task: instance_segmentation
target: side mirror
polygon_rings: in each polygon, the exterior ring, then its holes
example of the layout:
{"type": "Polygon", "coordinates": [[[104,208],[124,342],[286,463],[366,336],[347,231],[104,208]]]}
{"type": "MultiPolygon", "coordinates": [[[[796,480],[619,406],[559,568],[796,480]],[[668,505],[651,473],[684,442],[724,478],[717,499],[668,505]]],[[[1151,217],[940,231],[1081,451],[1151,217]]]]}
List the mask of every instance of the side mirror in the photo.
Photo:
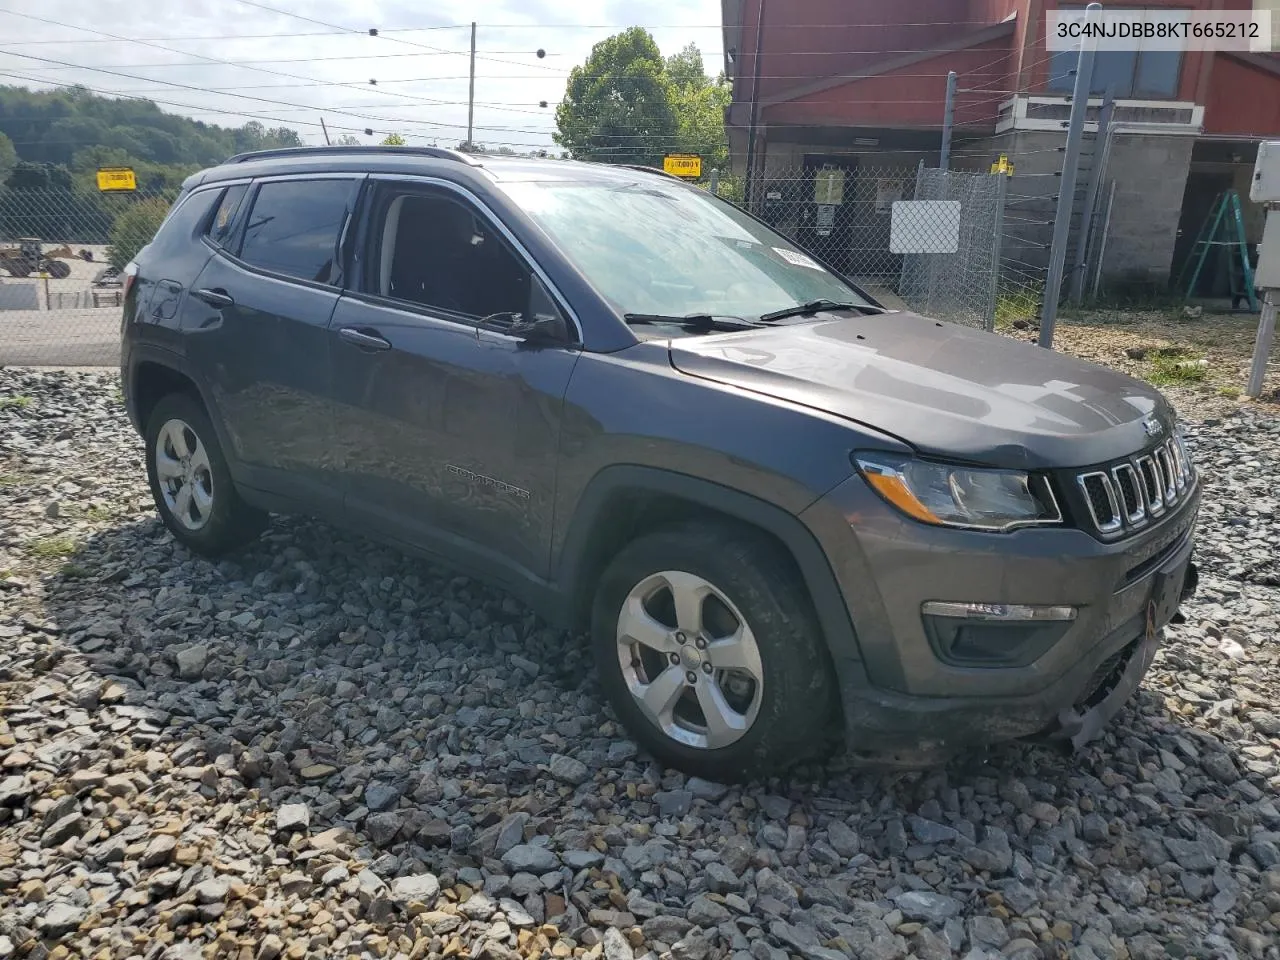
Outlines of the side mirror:
{"type": "Polygon", "coordinates": [[[560,343],[564,341],[564,328],[562,320],[557,316],[537,316],[529,318],[514,312],[500,312],[482,318],[477,325],[478,330],[483,329],[513,337],[532,343],[560,343]]]}

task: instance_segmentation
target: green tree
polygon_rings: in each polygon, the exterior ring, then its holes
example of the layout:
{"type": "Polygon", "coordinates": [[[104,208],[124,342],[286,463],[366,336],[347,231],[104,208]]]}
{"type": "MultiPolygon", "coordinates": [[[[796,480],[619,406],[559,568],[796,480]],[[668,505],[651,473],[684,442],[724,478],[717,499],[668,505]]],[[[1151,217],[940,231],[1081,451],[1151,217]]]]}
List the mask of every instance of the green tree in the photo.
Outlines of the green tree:
{"type": "Polygon", "coordinates": [[[17,154],[11,139],[0,131],[0,187],[7,181],[17,163],[17,154]]]}
{"type": "Polygon", "coordinates": [[[361,141],[353,135],[349,134],[343,134],[334,141],[335,145],[352,146],[361,145],[361,141]]]}
{"type": "Polygon", "coordinates": [[[724,123],[725,111],[731,100],[731,88],[722,77],[714,83],[704,77],[702,85],[692,84],[674,88],[672,93],[673,105],[678,121],[677,143],[679,152],[692,153],[702,157],[704,176],[708,176],[711,169],[717,168],[724,172],[728,167],[728,146],[724,123]]]}
{"type": "Polygon", "coordinates": [[[381,143],[387,146],[402,146],[406,145],[405,139],[399,134],[394,132],[387,135],[381,143]]]}
{"type": "Polygon", "coordinates": [[[678,121],[673,105],[665,64],[654,38],[642,27],[632,27],[595,45],[585,63],[571,70],[565,93],[556,111],[557,132],[553,138],[576,158],[656,165],[676,143],[678,121]]]}
{"type": "Polygon", "coordinates": [[[665,63],[666,74],[671,84],[677,89],[689,86],[705,86],[708,81],[704,67],[702,55],[696,44],[691,42],[679,52],[668,57],[665,63]]]}
{"type": "Polygon", "coordinates": [[[107,250],[108,261],[117,268],[122,268],[133,259],[141,248],[151,241],[166,215],[169,205],[168,201],[160,197],[154,197],[133,203],[116,217],[110,232],[110,244],[107,250]]]}

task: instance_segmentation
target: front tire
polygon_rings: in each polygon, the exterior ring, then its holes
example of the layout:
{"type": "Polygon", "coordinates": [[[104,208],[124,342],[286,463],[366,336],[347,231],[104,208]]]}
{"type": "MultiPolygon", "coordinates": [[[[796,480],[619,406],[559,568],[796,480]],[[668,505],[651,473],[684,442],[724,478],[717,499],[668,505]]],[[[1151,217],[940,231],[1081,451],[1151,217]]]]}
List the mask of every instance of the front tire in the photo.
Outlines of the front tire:
{"type": "Polygon", "coordinates": [[[693,522],[667,528],[633,541],[616,556],[601,577],[592,611],[592,642],[603,686],[619,717],[638,742],[663,763],[692,775],[725,782],[739,782],[777,774],[798,762],[823,756],[837,730],[836,688],[832,669],[809,600],[798,578],[773,542],[746,529],[722,523],[693,522]]]}
{"type": "Polygon", "coordinates": [[[202,405],[187,393],[174,393],[161,398],[150,416],[146,432],[146,460],[149,483],[160,516],[174,537],[195,553],[214,558],[242,546],[256,538],[267,525],[267,515],[244,502],[235,489],[214,428],[202,405]]]}

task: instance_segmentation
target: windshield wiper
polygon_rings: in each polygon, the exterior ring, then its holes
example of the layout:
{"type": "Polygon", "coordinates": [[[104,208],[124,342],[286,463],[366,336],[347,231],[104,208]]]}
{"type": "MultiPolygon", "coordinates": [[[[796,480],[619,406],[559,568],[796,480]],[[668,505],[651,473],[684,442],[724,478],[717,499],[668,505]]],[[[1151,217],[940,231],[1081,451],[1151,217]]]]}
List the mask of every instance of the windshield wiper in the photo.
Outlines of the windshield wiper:
{"type": "Polygon", "coordinates": [[[878,314],[886,311],[882,308],[870,304],[847,302],[841,302],[828,299],[818,299],[761,315],[759,319],[765,323],[797,316],[807,316],[815,314],[821,311],[854,310],[866,313],[878,314]]]}
{"type": "Polygon", "coordinates": [[[706,330],[718,329],[725,330],[739,330],[759,327],[763,324],[740,317],[718,316],[707,314],[692,314],[683,316],[642,313],[626,313],[623,318],[629,323],[652,324],[672,324],[706,330]]]}

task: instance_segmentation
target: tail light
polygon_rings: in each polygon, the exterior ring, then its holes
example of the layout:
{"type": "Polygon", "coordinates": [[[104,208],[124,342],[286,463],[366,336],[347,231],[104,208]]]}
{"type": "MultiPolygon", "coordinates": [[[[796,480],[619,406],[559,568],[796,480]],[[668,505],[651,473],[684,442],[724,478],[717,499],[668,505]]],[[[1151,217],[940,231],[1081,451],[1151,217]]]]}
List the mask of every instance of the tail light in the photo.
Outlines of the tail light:
{"type": "Polygon", "coordinates": [[[122,298],[126,300],[138,274],[138,267],[136,262],[130,261],[124,268],[122,272],[122,298]]]}

